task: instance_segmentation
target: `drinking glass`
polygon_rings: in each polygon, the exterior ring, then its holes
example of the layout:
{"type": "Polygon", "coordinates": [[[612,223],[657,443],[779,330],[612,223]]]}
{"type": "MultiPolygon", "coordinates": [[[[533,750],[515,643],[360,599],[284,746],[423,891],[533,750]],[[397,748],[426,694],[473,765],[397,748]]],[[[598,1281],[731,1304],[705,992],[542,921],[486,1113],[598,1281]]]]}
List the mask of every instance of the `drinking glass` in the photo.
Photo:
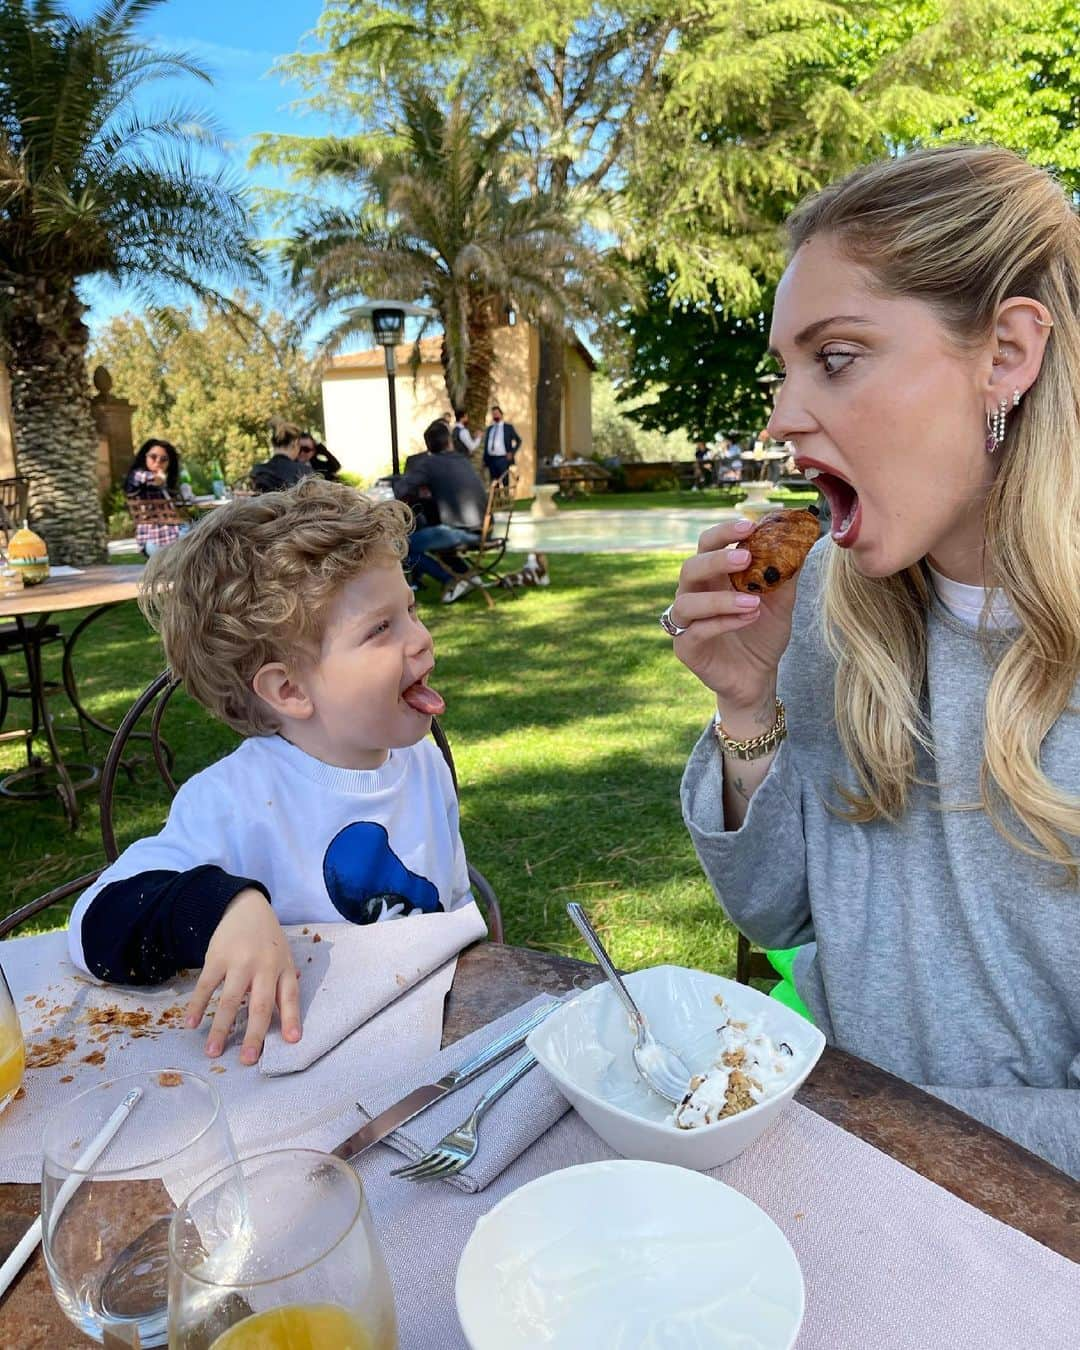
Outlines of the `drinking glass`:
{"type": "Polygon", "coordinates": [[[19,1018],[2,968],[0,968],[0,1112],[11,1102],[22,1083],[25,1064],[25,1049],[19,1018]]]}
{"type": "Polygon", "coordinates": [[[392,1289],[360,1181],[351,1168],[331,1155],[296,1148],[256,1155],[202,1183],[175,1213],[170,1227],[169,1350],[394,1350],[398,1345],[392,1289]]]}
{"type": "Polygon", "coordinates": [[[51,1118],[43,1137],[42,1217],[43,1251],[54,1293],[67,1317],[88,1336],[102,1342],[107,1330],[130,1343],[136,1330],[143,1348],[165,1344],[167,1325],[168,1223],[177,1206],[199,1181],[235,1161],[235,1151],[219,1096],[207,1080],[180,1069],[132,1072],[78,1094],[51,1118]]]}

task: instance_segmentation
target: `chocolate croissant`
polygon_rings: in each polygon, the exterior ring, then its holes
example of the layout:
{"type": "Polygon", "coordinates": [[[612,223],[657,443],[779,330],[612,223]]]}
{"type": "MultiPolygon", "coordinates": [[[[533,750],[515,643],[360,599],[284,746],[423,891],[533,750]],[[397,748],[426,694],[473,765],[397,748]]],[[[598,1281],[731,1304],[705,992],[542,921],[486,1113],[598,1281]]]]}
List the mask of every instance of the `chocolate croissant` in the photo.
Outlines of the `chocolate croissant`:
{"type": "Polygon", "coordinates": [[[761,593],[771,591],[792,578],[801,567],[809,551],[819,537],[819,524],[816,509],[777,510],[762,517],[756,529],[740,546],[750,551],[751,561],[744,570],[731,576],[732,587],[742,592],[761,593]]]}

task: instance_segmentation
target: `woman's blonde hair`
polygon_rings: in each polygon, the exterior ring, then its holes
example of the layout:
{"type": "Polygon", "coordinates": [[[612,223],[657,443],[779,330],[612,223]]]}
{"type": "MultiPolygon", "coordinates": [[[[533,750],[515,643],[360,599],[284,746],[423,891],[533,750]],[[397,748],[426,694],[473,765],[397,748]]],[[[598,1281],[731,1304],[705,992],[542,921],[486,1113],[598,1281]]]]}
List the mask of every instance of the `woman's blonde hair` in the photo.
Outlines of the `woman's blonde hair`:
{"type": "Polygon", "coordinates": [[[276,450],[280,450],[300,440],[304,433],[302,428],[296,424],[280,419],[275,419],[270,423],[271,447],[276,450]]]}
{"type": "MultiPolygon", "coordinates": [[[[996,662],[986,700],[980,801],[999,832],[1019,850],[1064,866],[1066,880],[1075,885],[1080,877],[1075,841],[1080,834],[1080,799],[1049,782],[1040,765],[1041,742],[1068,706],[1080,669],[1080,223],[1064,190],[1046,173],[998,146],[951,146],[925,150],[863,168],[800,205],[787,224],[792,254],[811,236],[828,234],[849,259],[865,268],[884,294],[920,299],[935,310],[960,349],[975,350],[991,337],[999,305],[1010,296],[1032,297],[1045,305],[1054,322],[1038,378],[1011,416],[985,512],[985,570],[989,583],[1003,588],[1021,629],[996,662]]],[[[931,599],[921,565],[888,578],[863,578],[846,551],[833,548],[826,574],[824,612],[827,638],[838,663],[836,714],[842,744],[859,780],[861,792],[843,792],[851,820],[899,819],[916,779],[916,748],[933,749],[919,704],[926,673],[926,614],[931,599]]]]}
{"type": "Polygon", "coordinates": [[[245,736],[267,735],[278,729],[269,707],[253,692],[252,679],[261,666],[278,660],[292,667],[310,660],[318,653],[328,611],[343,585],[371,565],[403,558],[413,515],[401,501],[371,502],[350,487],[312,477],[291,490],[228,503],[206,519],[186,536],[151,556],[144,573],[139,603],[151,624],[159,631],[168,664],[190,694],[216,717],[245,736]]]}

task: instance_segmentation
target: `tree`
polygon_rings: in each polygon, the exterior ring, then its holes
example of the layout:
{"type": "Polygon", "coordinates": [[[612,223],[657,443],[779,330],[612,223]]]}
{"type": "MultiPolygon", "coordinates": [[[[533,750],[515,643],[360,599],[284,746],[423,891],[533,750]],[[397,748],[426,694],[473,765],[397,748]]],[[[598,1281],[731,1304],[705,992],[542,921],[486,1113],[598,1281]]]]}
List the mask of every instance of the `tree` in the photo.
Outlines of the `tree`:
{"type": "Polygon", "coordinates": [[[186,462],[192,462],[208,476],[211,462],[220,460],[230,480],[241,476],[268,454],[268,425],[272,417],[280,417],[317,430],[321,408],[317,363],[303,352],[298,325],[275,311],[268,312],[241,292],[226,307],[208,301],[198,308],[169,308],[150,315],[125,314],[114,318],[92,343],[87,357],[91,368],[101,363],[110,370],[116,392],[134,404],[133,431],[137,443],[153,435],[175,442],[186,462]]]}
{"type": "MultiPolygon", "coordinates": [[[[432,95],[420,92],[403,94],[395,125],[381,141],[328,138],[309,152],[310,171],[358,193],[359,209],[322,208],[297,230],[286,250],[295,280],[305,283],[317,312],[338,311],[343,302],[364,295],[424,299],[437,310],[444,329],[442,357],[450,403],[468,410],[473,425],[483,425],[491,392],[495,332],[511,302],[528,320],[560,322],[568,312],[581,312],[606,293],[625,295],[619,276],[600,251],[583,242],[581,228],[588,203],[581,194],[514,193],[517,181],[507,144],[513,127],[504,123],[483,134],[475,127],[475,113],[460,95],[445,113],[432,95]]],[[[329,334],[326,345],[335,346],[369,322],[344,312],[329,334]]]]}
{"type": "Polygon", "coordinates": [[[665,62],[651,115],[638,130],[626,196],[633,238],[659,271],[671,277],[670,297],[710,306],[716,298],[737,313],[755,313],[784,266],[780,224],[800,198],[867,161],[938,139],[997,140],[1076,179],[1080,168],[1075,10],[1063,0],[1040,0],[1025,6],[1014,0],[798,0],[698,0],[699,22],[685,31],[665,62]]]}
{"type": "MultiPolygon", "coordinates": [[[[345,117],[361,138],[384,124],[404,89],[421,83],[454,96],[463,91],[484,102],[492,124],[511,123],[523,180],[535,191],[555,198],[575,190],[591,193],[618,188],[625,174],[626,154],[639,125],[665,51],[684,16],[691,22],[697,9],[659,0],[549,0],[541,6],[522,6],[518,0],[327,0],[316,34],[319,50],[292,55],[279,64],[279,71],[302,86],[312,106],[345,117]]],[[[538,447],[545,456],[561,449],[564,326],[559,322],[542,324],[538,400],[538,447]]],[[[315,149],[304,137],[264,137],[257,156],[291,166],[301,178],[309,176],[315,149]]]]}
{"type": "Polygon", "coordinates": [[[223,176],[200,169],[194,147],[212,140],[212,128],[191,109],[178,107],[147,118],[133,109],[136,93],[151,80],[180,73],[207,78],[187,56],[142,46],[134,37],[135,24],[161,0],[107,0],[85,21],[78,21],[54,0],[6,0],[0,8],[0,332],[9,368],[19,470],[31,480],[30,511],[56,562],[89,563],[104,557],[105,535],[95,479],[96,448],[85,363],[88,336],[77,288],[80,278],[98,274],[132,286],[147,299],[162,286],[202,291],[209,276],[257,276],[256,259],[247,244],[247,218],[241,198],[223,176]]]}
{"type": "Polygon", "coordinates": [[[682,301],[672,304],[669,297],[671,278],[655,272],[650,275],[645,304],[639,312],[626,315],[619,323],[627,349],[624,378],[620,385],[620,397],[628,416],[645,428],[667,432],[682,430],[693,436],[756,432],[768,418],[768,386],[763,383],[771,293],[763,298],[763,309],[746,317],[729,315],[715,296],[709,304],[682,301]]]}

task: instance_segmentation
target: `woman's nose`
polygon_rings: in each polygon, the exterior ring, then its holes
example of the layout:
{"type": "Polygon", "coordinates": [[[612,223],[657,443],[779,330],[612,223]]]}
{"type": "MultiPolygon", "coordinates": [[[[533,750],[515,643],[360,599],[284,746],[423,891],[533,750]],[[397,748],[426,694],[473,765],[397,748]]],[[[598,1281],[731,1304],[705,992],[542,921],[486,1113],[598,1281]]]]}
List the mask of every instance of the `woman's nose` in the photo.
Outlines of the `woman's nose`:
{"type": "Polygon", "coordinates": [[[773,409],[767,423],[768,434],[776,441],[784,442],[799,434],[804,434],[815,429],[816,423],[799,392],[799,383],[791,374],[775,386],[773,409]]]}

